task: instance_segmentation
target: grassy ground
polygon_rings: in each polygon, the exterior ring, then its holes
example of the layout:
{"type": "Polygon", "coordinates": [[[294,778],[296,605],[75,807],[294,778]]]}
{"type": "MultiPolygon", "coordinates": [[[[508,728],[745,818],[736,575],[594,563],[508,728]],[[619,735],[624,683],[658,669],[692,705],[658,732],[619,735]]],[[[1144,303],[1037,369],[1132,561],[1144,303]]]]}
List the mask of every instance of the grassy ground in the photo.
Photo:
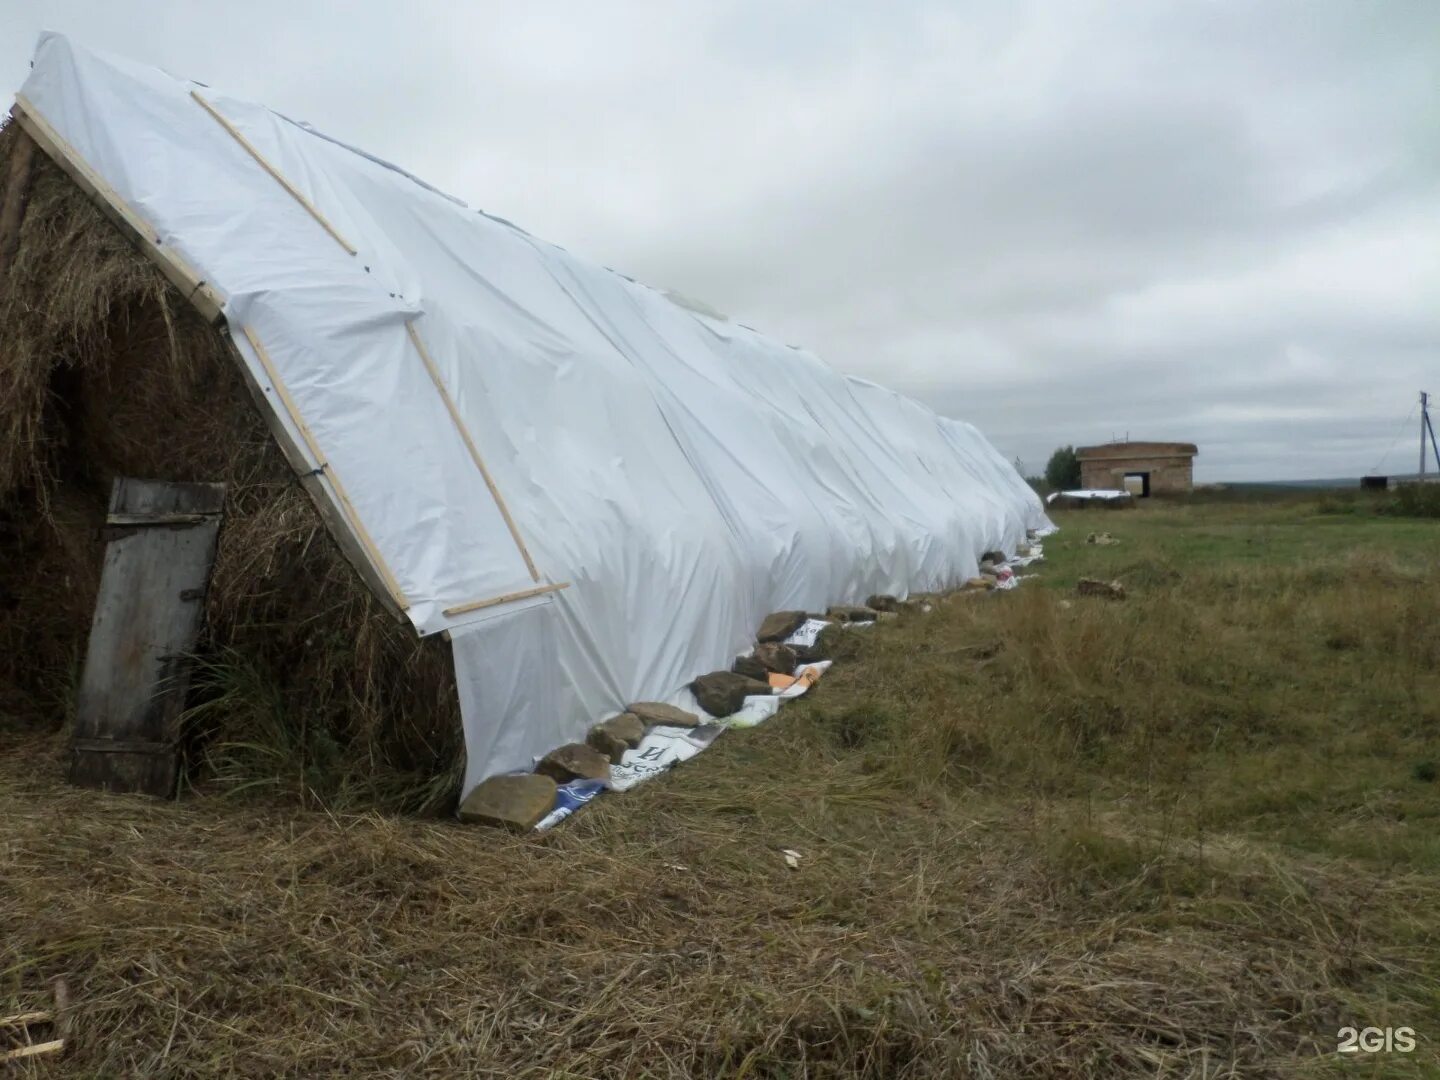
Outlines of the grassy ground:
{"type": "Polygon", "coordinates": [[[847,635],[843,659],[816,691],[759,730],[729,734],[698,759],[626,796],[605,798],[552,834],[529,838],[379,815],[337,816],[250,797],[192,796],[173,806],[66,789],[54,739],[18,746],[0,764],[0,1015],[45,1004],[51,978],[64,976],[73,1004],[72,1052],[34,1071],[84,1075],[425,1073],[530,1076],[1440,1076],[1440,523],[1320,512],[1312,501],[1068,513],[1036,579],[1012,594],[956,597],[934,611],[847,635]],[[1415,1052],[1336,1055],[1339,1028],[1412,1026],[1415,1052]],[[1074,595],[1080,575],[1121,579],[1130,595],[1122,603],[1074,595]],[[1109,530],[1119,545],[1086,545],[1090,530],[1109,530]]]}

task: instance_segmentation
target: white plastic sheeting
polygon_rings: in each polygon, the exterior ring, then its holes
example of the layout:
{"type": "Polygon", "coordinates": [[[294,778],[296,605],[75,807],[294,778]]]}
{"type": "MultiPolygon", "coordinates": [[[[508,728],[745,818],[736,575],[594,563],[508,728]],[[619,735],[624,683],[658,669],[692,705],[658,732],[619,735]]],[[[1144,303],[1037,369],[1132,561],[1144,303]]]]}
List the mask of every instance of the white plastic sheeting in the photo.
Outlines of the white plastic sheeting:
{"type": "Polygon", "coordinates": [[[1106,501],[1111,500],[1133,498],[1132,494],[1126,490],[1116,489],[1075,489],[1049,493],[1046,498],[1046,503],[1052,503],[1059,498],[1106,501]]]}
{"type": "Polygon", "coordinates": [[[1039,499],[977,431],[870,382],[842,376],[816,358],[573,256],[430,188],[404,172],[251,103],[45,34],[23,100],[148,224],[156,242],[177,252],[220,294],[235,342],[285,424],[301,438],[246,334],[262,344],[317,445],[405,599],[418,632],[450,631],[467,734],[467,788],[492,773],[523,767],[634,699],[695,706],[684,685],[745,649],[766,612],[947,587],[975,574],[980,552],[1014,549],[1028,529],[1047,526],[1039,499]],[[469,433],[544,582],[570,584],[563,592],[449,616],[445,610],[535,587],[536,583],[464,439],[469,433]],[[319,220],[190,94],[195,89],[319,212],[319,220]],[[465,431],[450,416],[411,332],[431,355],[465,431]]]}

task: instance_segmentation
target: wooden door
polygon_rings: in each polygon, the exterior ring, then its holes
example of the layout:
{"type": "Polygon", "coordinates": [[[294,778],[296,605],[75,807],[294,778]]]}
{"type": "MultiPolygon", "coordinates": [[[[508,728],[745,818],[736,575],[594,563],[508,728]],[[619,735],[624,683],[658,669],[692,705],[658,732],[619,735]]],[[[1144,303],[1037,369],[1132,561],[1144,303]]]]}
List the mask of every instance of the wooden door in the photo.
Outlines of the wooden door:
{"type": "Polygon", "coordinates": [[[162,482],[120,478],[114,482],[107,521],[107,547],[79,694],[70,775],[72,784],[169,797],[176,785],[180,717],[188,688],[191,656],[201,627],[204,597],[212,567],[224,496],[224,484],[162,482]]]}

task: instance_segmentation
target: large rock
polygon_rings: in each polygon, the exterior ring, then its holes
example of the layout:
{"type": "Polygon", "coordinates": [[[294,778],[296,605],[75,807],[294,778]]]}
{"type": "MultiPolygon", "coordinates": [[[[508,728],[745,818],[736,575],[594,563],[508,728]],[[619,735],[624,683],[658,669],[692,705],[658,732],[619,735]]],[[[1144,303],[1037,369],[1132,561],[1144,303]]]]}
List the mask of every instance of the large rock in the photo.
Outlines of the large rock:
{"type": "Polygon", "coordinates": [[[1109,582],[1088,578],[1081,578],[1077,585],[1077,591],[1080,595],[1089,596],[1096,596],[1108,599],[1121,600],[1125,599],[1126,594],[1123,584],[1118,580],[1109,582]]]}
{"type": "Polygon", "coordinates": [[[661,725],[690,728],[696,727],[702,723],[701,719],[695,714],[672,705],[656,702],[635,702],[627,707],[628,712],[634,715],[645,725],[661,725]]]}
{"type": "Polygon", "coordinates": [[[555,804],[557,785],[552,777],[536,774],[494,776],[479,784],[461,803],[458,816],[462,822],[491,825],[522,832],[532,830],[551,810],[555,804]]]}
{"type": "Polygon", "coordinates": [[[587,743],[598,751],[606,755],[612,764],[620,764],[627,750],[638,745],[644,734],[644,724],[633,713],[625,713],[610,718],[592,727],[587,735],[587,743]]]}
{"type": "Polygon", "coordinates": [[[600,724],[591,727],[587,734],[587,744],[605,756],[611,764],[620,764],[623,760],[625,752],[630,748],[628,743],[600,724]]]}
{"type": "Polygon", "coordinates": [[[731,671],[739,675],[761,681],[768,681],[769,669],[753,655],[747,656],[737,656],[732,665],[731,671]]]}
{"type": "Polygon", "coordinates": [[[626,712],[609,718],[600,725],[626,742],[627,746],[632,747],[638,746],[645,733],[645,723],[634,713],[626,712]]]}
{"type": "Polygon", "coordinates": [[[700,677],[692,682],[690,687],[701,707],[709,714],[718,718],[732,715],[743,707],[745,697],[752,695],[769,695],[771,690],[768,684],[730,671],[717,671],[700,677]]]}
{"type": "Polygon", "coordinates": [[[802,626],[808,615],[802,611],[782,611],[770,614],[762,622],[756,636],[758,642],[780,642],[787,638],[802,626]]]}
{"type": "Polygon", "coordinates": [[[535,772],[552,778],[559,784],[579,779],[608,781],[610,777],[610,759],[590,745],[579,743],[570,743],[547,754],[536,767],[535,772]]]}
{"type": "Polygon", "coordinates": [[[845,605],[833,605],[827,611],[827,617],[840,622],[871,622],[876,621],[877,611],[867,606],[845,605]]]}
{"type": "Polygon", "coordinates": [[[832,658],[836,636],[845,632],[832,624],[823,628],[817,636],[813,645],[807,646],[800,645],[792,646],[797,658],[797,663],[801,665],[813,663],[832,658]]]}
{"type": "MultiPolygon", "coordinates": [[[[771,642],[758,644],[753,653],[754,658],[767,672],[788,675],[794,672],[796,661],[796,654],[793,648],[784,644],[771,642]]],[[[762,676],[760,681],[766,681],[766,677],[762,676]]]]}
{"type": "Polygon", "coordinates": [[[865,602],[866,606],[878,612],[895,612],[900,609],[902,602],[893,595],[885,594],[876,594],[869,597],[865,602]]]}

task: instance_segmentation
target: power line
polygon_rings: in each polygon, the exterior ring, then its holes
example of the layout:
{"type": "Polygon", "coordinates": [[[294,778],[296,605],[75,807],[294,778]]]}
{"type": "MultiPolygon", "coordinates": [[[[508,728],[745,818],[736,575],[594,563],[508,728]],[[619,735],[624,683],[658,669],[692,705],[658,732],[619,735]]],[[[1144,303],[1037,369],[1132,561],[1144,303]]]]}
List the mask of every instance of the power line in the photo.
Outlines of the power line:
{"type": "Polygon", "coordinates": [[[1383,463],[1394,450],[1400,439],[1404,434],[1414,416],[1416,410],[1418,406],[1418,402],[1412,405],[1411,409],[1402,423],[1391,445],[1372,469],[1367,472],[1372,475],[1378,474],[1383,463]]]}

